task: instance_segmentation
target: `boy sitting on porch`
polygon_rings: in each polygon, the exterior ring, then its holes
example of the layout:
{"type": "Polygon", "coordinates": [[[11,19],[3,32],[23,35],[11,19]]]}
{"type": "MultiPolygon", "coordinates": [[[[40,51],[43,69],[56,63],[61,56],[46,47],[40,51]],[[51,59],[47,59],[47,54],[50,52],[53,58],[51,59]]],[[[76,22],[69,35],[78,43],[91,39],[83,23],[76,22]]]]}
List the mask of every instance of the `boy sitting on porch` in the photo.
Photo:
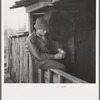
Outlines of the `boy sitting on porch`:
{"type": "MultiPolygon", "coordinates": [[[[58,60],[63,59],[66,55],[65,51],[59,48],[56,48],[57,49],[57,53],[56,54],[51,52],[52,50],[51,51],[52,46],[54,43],[52,39],[48,34],[48,27],[47,22],[42,16],[41,18],[39,18],[36,20],[36,24],[34,26],[36,30],[37,31],[35,31],[31,34],[28,36],[27,41],[28,48],[32,56],[33,57],[34,57],[36,65],[38,68],[49,69],[59,69],[65,71],[65,66],[61,63],[56,60],[58,60]]],[[[55,47],[56,47],[55,45],[54,49],[55,47]]]]}

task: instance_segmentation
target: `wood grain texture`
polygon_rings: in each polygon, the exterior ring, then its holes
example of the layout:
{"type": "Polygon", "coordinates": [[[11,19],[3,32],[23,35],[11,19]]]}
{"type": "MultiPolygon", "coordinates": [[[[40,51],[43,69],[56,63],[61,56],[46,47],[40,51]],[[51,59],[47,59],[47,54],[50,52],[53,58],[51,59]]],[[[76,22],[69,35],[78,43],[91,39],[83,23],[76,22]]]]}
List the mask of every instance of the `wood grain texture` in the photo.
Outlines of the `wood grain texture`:
{"type": "Polygon", "coordinates": [[[33,83],[33,71],[32,58],[30,52],[29,55],[29,82],[32,83],[33,83]]]}
{"type": "Polygon", "coordinates": [[[58,83],[63,83],[63,77],[62,76],[58,74],[58,83]]]}
{"type": "Polygon", "coordinates": [[[22,40],[23,44],[23,50],[22,48],[23,54],[23,82],[26,83],[30,80],[28,79],[29,77],[29,66],[28,62],[29,64],[28,59],[28,52],[26,52],[25,48],[26,36],[25,36],[21,38],[23,38],[23,42],[22,40]]]}
{"type": "Polygon", "coordinates": [[[63,76],[65,78],[70,80],[74,83],[87,83],[87,82],[80,79],[67,73],[60,70],[51,69],[51,71],[52,71],[57,74],[63,76]]]}
{"type": "Polygon", "coordinates": [[[74,72],[76,76],[89,82],[95,82],[95,30],[91,30],[93,31],[81,32],[75,33],[75,62],[76,64],[74,68],[74,72]]]}
{"type": "Polygon", "coordinates": [[[11,78],[11,74],[12,64],[12,38],[10,36],[8,39],[8,71],[10,75],[10,79],[11,78]]]}
{"type": "Polygon", "coordinates": [[[44,78],[44,73],[43,69],[38,69],[38,83],[43,83],[44,81],[43,76],[44,78]]]}

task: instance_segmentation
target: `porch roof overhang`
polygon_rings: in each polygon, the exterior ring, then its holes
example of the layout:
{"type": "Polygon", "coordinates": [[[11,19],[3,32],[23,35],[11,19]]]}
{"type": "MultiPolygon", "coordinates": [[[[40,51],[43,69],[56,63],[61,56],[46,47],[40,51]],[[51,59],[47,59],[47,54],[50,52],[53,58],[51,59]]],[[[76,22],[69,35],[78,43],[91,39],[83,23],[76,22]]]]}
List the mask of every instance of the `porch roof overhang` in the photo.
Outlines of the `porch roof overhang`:
{"type": "Polygon", "coordinates": [[[11,7],[9,8],[12,9],[22,7],[26,7],[31,5],[32,4],[36,3],[40,0],[19,0],[21,1],[17,1],[13,2],[16,3],[11,7]]]}
{"type": "Polygon", "coordinates": [[[13,2],[16,3],[11,7],[9,8],[12,9],[22,7],[27,7],[37,3],[43,3],[45,5],[43,6],[49,5],[56,2],[61,1],[59,0],[19,0],[21,1],[17,1],[13,2]]]}

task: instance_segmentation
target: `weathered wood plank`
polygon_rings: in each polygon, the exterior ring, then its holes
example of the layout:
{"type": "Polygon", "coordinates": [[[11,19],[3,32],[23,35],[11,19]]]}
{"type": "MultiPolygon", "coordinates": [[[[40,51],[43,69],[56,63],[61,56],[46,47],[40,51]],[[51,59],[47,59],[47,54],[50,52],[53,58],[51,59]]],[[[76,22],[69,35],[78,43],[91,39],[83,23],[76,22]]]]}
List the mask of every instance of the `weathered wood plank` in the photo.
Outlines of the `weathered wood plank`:
{"type": "Polygon", "coordinates": [[[15,38],[15,58],[14,56],[15,60],[15,78],[17,83],[18,81],[18,76],[17,78],[18,73],[17,75],[18,71],[17,68],[18,70],[18,53],[16,52],[18,52],[17,48],[18,50],[17,45],[17,38],[15,38]]]}
{"type": "Polygon", "coordinates": [[[11,55],[12,59],[11,64],[12,65],[11,70],[11,74],[10,74],[12,81],[13,79],[13,67],[14,69],[13,65],[14,67],[13,60],[13,37],[12,39],[12,48],[11,46],[12,53],[12,57],[11,55]]]}
{"type": "Polygon", "coordinates": [[[28,75],[29,77],[28,72],[28,55],[25,49],[25,47],[26,37],[23,37],[23,59],[24,57],[23,62],[23,82],[26,83],[28,82],[28,75]]]}
{"type": "Polygon", "coordinates": [[[20,44],[20,39],[18,37],[18,82],[20,82],[20,45],[19,42],[20,44]]]}
{"type": "Polygon", "coordinates": [[[15,41],[14,43],[14,37],[13,39],[13,48],[12,46],[13,50],[13,63],[12,61],[13,65],[13,73],[12,71],[13,75],[13,80],[15,83],[15,60],[14,55],[15,57],[15,50],[14,52],[15,44],[14,46],[15,41]]]}
{"type": "Polygon", "coordinates": [[[28,13],[28,21],[29,31],[29,35],[32,31],[33,26],[32,28],[33,25],[31,24],[33,24],[32,21],[32,14],[30,13],[28,13]]]}
{"type": "Polygon", "coordinates": [[[48,71],[48,83],[52,83],[53,82],[52,77],[53,79],[53,74],[50,70],[49,68],[48,71]]]}
{"type": "Polygon", "coordinates": [[[45,83],[53,83],[53,73],[49,70],[51,69],[43,69],[44,71],[44,78],[43,78],[45,83]]]}
{"type": "Polygon", "coordinates": [[[63,77],[62,76],[58,74],[58,83],[63,83],[64,81],[63,82],[63,77]]]}
{"type": "MultiPolygon", "coordinates": [[[[42,2],[39,2],[35,4],[31,5],[27,7],[26,8],[26,12],[28,13],[39,9],[45,7],[49,5],[50,4],[46,1],[42,2]]],[[[52,3],[55,3],[59,1],[60,0],[53,0],[52,3]]]]}
{"type": "Polygon", "coordinates": [[[26,78],[27,69],[26,71],[26,67],[25,63],[26,65],[25,58],[25,52],[26,54],[25,49],[25,37],[22,37],[22,53],[23,51],[22,58],[22,65],[23,77],[23,81],[21,82],[26,83],[26,80],[27,76],[26,78]]]}
{"type": "Polygon", "coordinates": [[[46,69],[44,69],[44,78],[43,76],[44,80],[44,83],[48,83],[48,70],[46,69]]]}
{"type": "Polygon", "coordinates": [[[18,84],[19,80],[19,60],[18,62],[19,56],[18,58],[19,55],[18,54],[19,50],[17,49],[19,49],[18,44],[18,38],[16,38],[16,49],[15,47],[16,51],[16,81],[18,84]]]}
{"type": "Polygon", "coordinates": [[[38,69],[38,83],[43,83],[44,81],[43,76],[44,78],[44,73],[43,69],[38,69]]]}
{"type": "Polygon", "coordinates": [[[53,73],[48,69],[43,69],[44,73],[43,79],[44,81],[44,83],[52,83],[53,81],[53,73]]]}
{"type": "Polygon", "coordinates": [[[52,72],[53,70],[53,72],[62,76],[65,78],[70,80],[74,83],[87,83],[87,82],[75,77],[76,76],[73,76],[60,70],[51,69],[52,72]]]}
{"type": "MultiPolygon", "coordinates": [[[[12,38],[10,36],[8,39],[8,72],[10,75],[11,76],[12,63],[12,38]]],[[[11,78],[11,77],[10,76],[10,78],[11,78]]]]}
{"type": "Polygon", "coordinates": [[[75,33],[75,47],[74,45],[75,51],[75,55],[76,53],[75,59],[78,61],[74,62],[78,65],[74,66],[78,68],[74,69],[75,75],[80,78],[88,81],[89,82],[95,82],[95,52],[94,53],[95,47],[95,30],[93,30],[89,31],[79,32],[75,33]],[[92,57],[93,55],[94,57],[92,57]]]}
{"type": "Polygon", "coordinates": [[[12,38],[19,38],[24,37],[29,35],[29,32],[17,32],[19,33],[9,36],[12,38]]]}
{"type": "Polygon", "coordinates": [[[50,83],[51,76],[50,71],[48,68],[48,74],[47,79],[48,77],[48,83],[50,83]]]}
{"type": "Polygon", "coordinates": [[[16,77],[16,41],[14,37],[13,39],[13,48],[12,46],[13,52],[13,63],[12,61],[13,65],[13,73],[12,71],[13,75],[13,81],[16,83],[17,82],[16,77]]]}
{"type": "Polygon", "coordinates": [[[24,48],[25,50],[24,45],[24,38],[22,36],[22,42],[23,46],[22,50],[23,52],[23,83],[25,83],[25,55],[24,48]]]}
{"type": "Polygon", "coordinates": [[[25,82],[29,83],[28,82],[29,75],[27,74],[29,74],[28,70],[29,72],[28,65],[29,65],[28,62],[28,53],[25,49],[25,46],[26,38],[25,36],[24,48],[25,58],[24,56],[25,59],[24,60],[25,64],[24,62],[25,66],[24,64],[25,68],[25,82]]]}
{"type": "MultiPolygon", "coordinates": [[[[11,51],[10,49],[10,45],[9,48],[9,58],[11,58],[11,63],[12,67],[10,67],[10,74],[11,78],[13,81],[18,83],[19,82],[29,82],[29,80],[28,75],[29,77],[28,70],[28,65],[29,67],[28,62],[28,54],[26,54],[25,49],[25,43],[24,45],[27,35],[28,37],[27,33],[26,35],[20,36],[19,37],[15,36],[9,37],[13,40],[9,41],[11,40],[8,41],[11,42],[12,46],[11,44],[11,51]]],[[[10,61],[9,64],[10,66],[10,61]]]]}
{"type": "Polygon", "coordinates": [[[23,80],[23,49],[22,38],[20,38],[20,81],[22,84],[23,80]]]}
{"type": "Polygon", "coordinates": [[[33,67],[31,54],[29,52],[29,82],[32,83],[33,83],[33,67]]]}
{"type": "Polygon", "coordinates": [[[59,83],[58,80],[58,74],[54,72],[53,73],[53,83],[59,83]]]}

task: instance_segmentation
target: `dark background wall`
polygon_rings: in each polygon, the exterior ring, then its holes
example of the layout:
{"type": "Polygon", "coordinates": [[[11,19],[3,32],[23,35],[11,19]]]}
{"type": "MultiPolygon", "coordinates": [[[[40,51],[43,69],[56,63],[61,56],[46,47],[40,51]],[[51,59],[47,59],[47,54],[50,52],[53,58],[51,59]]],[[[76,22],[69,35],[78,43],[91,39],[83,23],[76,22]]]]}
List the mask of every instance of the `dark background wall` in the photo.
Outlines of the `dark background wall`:
{"type": "Polygon", "coordinates": [[[95,67],[96,69],[95,62],[95,34],[96,36],[95,28],[96,16],[95,12],[96,8],[95,6],[96,2],[95,0],[72,0],[68,1],[62,0],[63,1],[58,3],[60,4],[56,4],[55,7],[57,9],[62,10],[62,9],[68,12],[73,16],[75,23],[75,30],[73,36],[73,37],[68,40],[69,45],[70,57],[73,64],[72,68],[71,66],[70,68],[71,72],[70,73],[80,78],[89,82],[95,82],[95,67]],[[74,58],[74,62],[73,60],[74,58]]]}
{"type": "MultiPolygon", "coordinates": [[[[75,28],[73,36],[70,38],[69,38],[67,43],[68,45],[70,56],[70,60],[72,64],[69,69],[70,70],[69,73],[84,80],[88,82],[95,82],[95,68],[96,70],[95,61],[95,45],[96,29],[95,25],[96,21],[96,5],[95,7],[96,1],[94,0],[61,0],[60,2],[56,3],[55,3],[53,7],[46,7],[42,9],[40,9],[32,13],[41,12],[47,12],[52,9],[62,10],[66,11],[73,16],[73,18],[75,22],[75,28]]],[[[34,17],[33,18],[34,20],[34,17]]]]}

